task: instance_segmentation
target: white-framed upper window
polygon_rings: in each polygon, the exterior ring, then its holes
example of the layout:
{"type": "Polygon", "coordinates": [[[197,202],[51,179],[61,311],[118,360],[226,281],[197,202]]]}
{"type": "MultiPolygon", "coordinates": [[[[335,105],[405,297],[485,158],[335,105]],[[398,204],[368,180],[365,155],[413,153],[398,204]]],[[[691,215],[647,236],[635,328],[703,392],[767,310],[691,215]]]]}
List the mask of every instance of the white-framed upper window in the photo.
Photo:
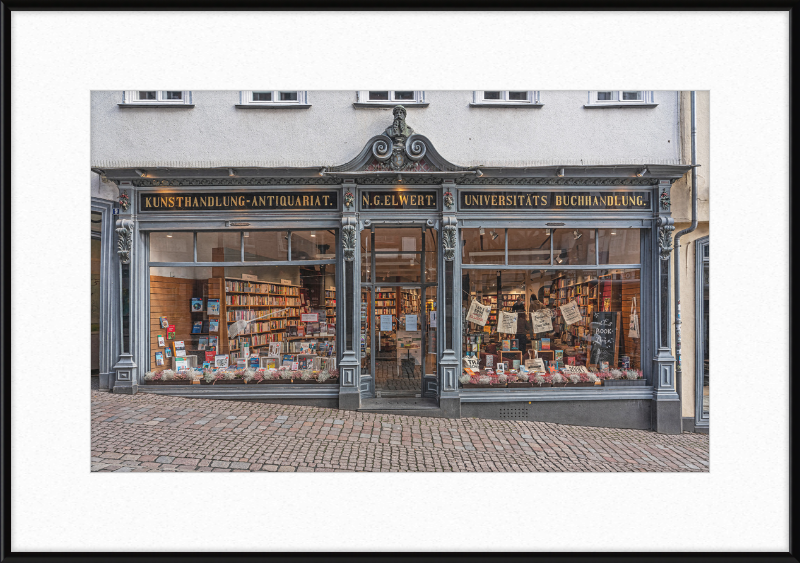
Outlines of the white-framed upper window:
{"type": "Polygon", "coordinates": [[[419,91],[401,90],[397,91],[385,90],[373,90],[369,91],[357,91],[357,103],[364,104],[425,104],[425,99],[424,91],[419,91]]]}
{"type": "Polygon", "coordinates": [[[539,91],[526,91],[513,90],[509,91],[474,91],[473,98],[473,103],[477,105],[508,105],[529,104],[536,105],[540,104],[539,97],[539,91]]]}
{"type": "Polygon", "coordinates": [[[588,105],[654,105],[653,91],[622,91],[590,91],[588,105]]]}
{"type": "Polygon", "coordinates": [[[258,90],[256,91],[241,91],[240,96],[242,105],[307,105],[307,91],[268,90],[258,90]]]}
{"type": "Polygon", "coordinates": [[[123,104],[153,104],[164,105],[173,104],[177,105],[186,104],[191,104],[191,91],[124,91],[123,96],[123,104]]]}

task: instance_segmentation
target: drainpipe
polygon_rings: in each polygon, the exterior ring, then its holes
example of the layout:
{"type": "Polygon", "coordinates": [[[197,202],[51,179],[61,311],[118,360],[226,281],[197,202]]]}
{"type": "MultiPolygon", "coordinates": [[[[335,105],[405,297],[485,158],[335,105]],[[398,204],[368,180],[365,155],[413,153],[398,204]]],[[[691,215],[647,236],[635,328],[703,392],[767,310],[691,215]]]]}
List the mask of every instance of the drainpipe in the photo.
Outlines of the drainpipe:
{"type": "Polygon", "coordinates": [[[680,253],[680,239],[683,235],[693,231],[697,228],[697,183],[696,160],[696,91],[691,91],[691,179],[692,193],[691,197],[692,205],[692,221],[690,227],[680,231],[674,235],[674,250],[675,264],[674,268],[675,304],[675,334],[676,366],[676,389],[682,405],[682,371],[681,348],[681,309],[680,286],[680,271],[679,267],[680,253]]]}

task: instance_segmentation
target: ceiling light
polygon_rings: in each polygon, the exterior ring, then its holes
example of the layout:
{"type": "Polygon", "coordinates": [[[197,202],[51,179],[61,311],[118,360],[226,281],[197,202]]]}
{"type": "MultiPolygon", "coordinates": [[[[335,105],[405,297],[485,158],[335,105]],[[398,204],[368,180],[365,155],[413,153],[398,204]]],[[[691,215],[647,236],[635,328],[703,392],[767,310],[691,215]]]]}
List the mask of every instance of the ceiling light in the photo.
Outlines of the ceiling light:
{"type": "Polygon", "coordinates": [[[235,176],[234,170],[231,167],[230,169],[229,167],[228,172],[229,177],[231,177],[235,176]]]}
{"type": "Polygon", "coordinates": [[[640,177],[644,176],[645,173],[647,173],[647,168],[642,168],[641,170],[636,173],[637,178],[638,177],[640,177]]]}
{"type": "Polygon", "coordinates": [[[310,236],[311,238],[315,238],[316,236],[315,234],[311,234],[310,236]]]}
{"type": "Polygon", "coordinates": [[[249,232],[245,232],[247,231],[243,232],[243,236],[246,238],[249,238],[249,232]]]}
{"type": "Polygon", "coordinates": [[[563,260],[561,256],[558,256],[556,260],[557,263],[560,264],[564,261],[563,260]]]}
{"type": "Polygon", "coordinates": [[[573,233],[574,239],[577,240],[582,237],[582,233],[580,233],[577,229],[573,231],[573,233]]]}
{"type": "Polygon", "coordinates": [[[485,229],[483,227],[479,227],[479,233],[480,235],[484,235],[485,233],[485,229]]]}
{"type": "Polygon", "coordinates": [[[491,230],[490,233],[491,237],[493,241],[497,239],[499,235],[495,231],[491,230]]]}
{"type": "Polygon", "coordinates": [[[167,233],[166,237],[168,238],[172,238],[173,236],[171,232],[170,232],[168,233],[167,233]]]}
{"type": "Polygon", "coordinates": [[[616,235],[617,234],[615,229],[612,229],[610,234],[612,235],[616,235]]]}
{"type": "Polygon", "coordinates": [[[146,176],[146,172],[138,169],[136,169],[135,172],[137,174],[141,177],[145,177],[146,176]]]}
{"type": "Polygon", "coordinates": [[[565,172],[564,168],[561,168],[557,170],[556,175],[559,177],[564,177],[565,173],[565,172]]]}

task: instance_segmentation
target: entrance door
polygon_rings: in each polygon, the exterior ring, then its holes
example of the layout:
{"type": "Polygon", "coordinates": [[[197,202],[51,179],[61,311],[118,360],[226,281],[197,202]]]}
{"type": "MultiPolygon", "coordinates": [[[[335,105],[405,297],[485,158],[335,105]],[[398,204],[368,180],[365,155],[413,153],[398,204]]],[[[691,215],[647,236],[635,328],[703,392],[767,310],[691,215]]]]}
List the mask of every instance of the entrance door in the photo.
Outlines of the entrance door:
{"type": "Polygon", "coordinates": [[[373,227],[362,232],[361,350],[362,360],[362,394],[367,397],[380,396],[435,396],[436,388],[429,383],[436,380],[437,351],[436,322],[437,247],[435,229],[426,227],[373,227]]]}

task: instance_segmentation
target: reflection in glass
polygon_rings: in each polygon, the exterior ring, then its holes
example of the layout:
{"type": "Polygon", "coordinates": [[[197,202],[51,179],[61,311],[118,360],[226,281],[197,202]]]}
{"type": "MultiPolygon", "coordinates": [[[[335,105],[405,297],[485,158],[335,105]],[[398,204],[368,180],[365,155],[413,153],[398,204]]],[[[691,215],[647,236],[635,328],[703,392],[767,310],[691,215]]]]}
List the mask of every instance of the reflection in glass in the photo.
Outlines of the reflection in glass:
{"type": "Polygon", "coordinates": [[[199,231],[197,234],[197,258],[198,262],[237,262],[241,261],[241,244],[242,232],[230,231],[219,232],[199,231]]]}
{"type": "Polygon", "coordinates": [[[611,229],[598,229],[599,247],[599,256],[600,264],[640,264],[640,229],[631,229],[613,228],[611,229]]]}
{"type": "Polygon", "coordinates": [[[592,265],[596,264],[596,252],[595,229],[555,229],[552,231],[554,237],[553,250],[554,266],[579,265],[592,265]]]}
{"type": "Polygon", "coordinates": [[[194,262],[194,236],[193,232],[171,231],[173,232],[150,232],[149,236],[150,242],[150,253],[149,260],[152,262],[194,262]]]}
{"type": "Polygon", "coordinates": [[[550,265],[550,241],[551,237],[549,229],[508,229],[508,264],[519,264],[550,265]]]}
{"type": "MultiPolygon", "coordinates": [[[[288,233],[285,231],[249,231],[243,233],[244,245],[244,257],[245,261],[284,261],[288,260],[288,233]]],[[[198,248],[198,258],[200,253],[198,248]]],[[[198,238],[198,247],[200,241],[198,238]]]]}
{"type": "Polygon", "coordinates": [[[336,258],[336,241],[335,230],[327,230],[299,231],[292,231],[291,235],[292,239],[291,244],[291,260],[327,260],[336,258]]]}
{"type": "Polygon", "coordinates": [[[485,228],[479,228],[477,229],[461,229],[462,248],[462,262],[466,264],[505,264],[505,229],[485,228]]]}

